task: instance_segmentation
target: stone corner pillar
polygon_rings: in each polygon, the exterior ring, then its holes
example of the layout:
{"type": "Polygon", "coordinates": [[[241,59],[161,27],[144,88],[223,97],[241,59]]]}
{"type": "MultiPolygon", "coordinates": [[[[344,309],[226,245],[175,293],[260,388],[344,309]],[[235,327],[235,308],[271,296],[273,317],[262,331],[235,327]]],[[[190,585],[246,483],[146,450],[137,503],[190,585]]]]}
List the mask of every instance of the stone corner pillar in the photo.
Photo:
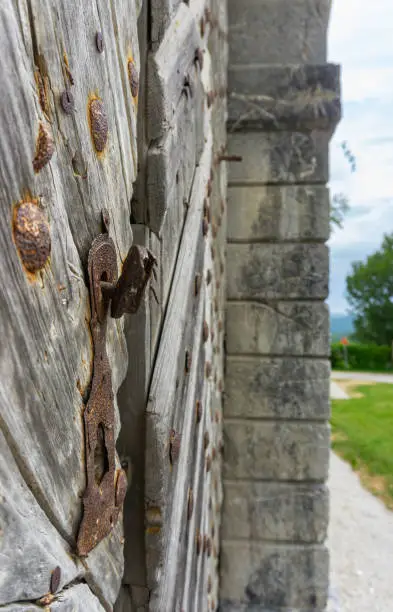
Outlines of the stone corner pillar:
{"type": "Polygon", "coordinates": [[[301,612],[324,611],[327,601],[329,572],[328,553],[325,544],[328,522],[328,493],[326,485],[330,449],[329,412],[329,314],[325,301],[328,295],[329,257],[326,243],[329,234],[328,151],[330,138],[340,118],[340,67],[326,63],[326,35],[331,0],[229,0],[228,155],[240,156],[243,161],[230,163],[228,190],[226,344],[226,393],[224,412],[224,496],[221,553],[221,612],[301,612]]]}

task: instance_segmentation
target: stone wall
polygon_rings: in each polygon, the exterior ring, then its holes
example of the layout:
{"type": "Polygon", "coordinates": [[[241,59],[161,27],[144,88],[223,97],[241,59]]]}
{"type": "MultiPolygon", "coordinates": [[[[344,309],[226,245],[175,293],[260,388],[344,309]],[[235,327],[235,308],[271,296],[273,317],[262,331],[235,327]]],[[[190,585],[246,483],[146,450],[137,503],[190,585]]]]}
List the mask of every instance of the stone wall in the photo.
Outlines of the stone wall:
{"type": "Polygon", "coordinates": [[[339,67],[326,63],[326,37],[330,0],[248,0],[229,0],[228,153],[242,157],[242,161],[231,165],[229,173],[227,251],[226,396],[224,410],[224,497],[221,557],[221,610],[226,611],[292,611],[324,610],[328,587],[328,551],[324,545],[328,522],[328,492],[326,486],[329,456],[329,314],[324,302],[328,294],[329,256],[325,243],[329,234],[328,148],[333,129],[340,118],[339,67]]]}

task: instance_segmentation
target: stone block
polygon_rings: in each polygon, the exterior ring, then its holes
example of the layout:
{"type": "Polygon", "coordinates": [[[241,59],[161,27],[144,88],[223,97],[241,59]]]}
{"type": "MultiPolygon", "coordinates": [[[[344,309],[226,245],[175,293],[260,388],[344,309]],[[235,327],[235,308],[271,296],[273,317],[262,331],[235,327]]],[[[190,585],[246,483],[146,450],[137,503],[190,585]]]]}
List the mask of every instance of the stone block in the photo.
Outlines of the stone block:
{"type": "Polygon", "coordinates": [[[340,66],[333,64],[324,64],[320,65],[306,65],[262,66],[258,65],[234,67],[229,70],[228,125],[229,131],[270,130],[289,130],[296,131],[317,129],[332,131],[339,121],[341,116],[340,85],[340,66]]]}
{"type": "Polygon", "coordinates": [[[289,355],[329,357],[330,351],[330,336],[329,311],[326,304],[319,302],[292,302],[283,302],[260,303],[254,302],[228,302],[227,307],[227,354],[289,355]]]}
{"type": "Polygon", "coordinates": [[[223,470],[224,478],[233,479],[293,480],[297,481],[306,480],[324,481],[327,477],[330,445],[329,426],[324,424],[281,421],[273,422],[264,422],[251,420],[245,421],[227,419],[224,423],[224,461],[223,470]]]}
{"type": "Polygon", "coordinates": [[[276,132],[236,132],[228,135],[228,154],[238,156],[243,159],[239,162],[230,164],[229,173],[229,185],[240,185],[275,184],[280,183],[289,184],[293,183],[300,184],[327,183],[329,178],[328,165],[328,147],[330,135],[326,132],[317,131],[309,132],[294,132],[278,131],[276,132]]]}
{"type": "Polygon", "coordinates": [[[318,185],[287,185],[285,186],[266,186],[230,187],[228,191],[228,222],[227,237],[229,242],[234,241],[270,241],[278,240],[287,241],[304,240],[323,241],[329,238],[329,191],[326,187],[318,185]]]}
{"type": "Polygon", "coordinates": [[[306,543],[323,543],[326,537],[329,512],[329,497],[327,487],[323,485],[313,485],[237,482],[230,482],[225,485],[225,494],[223,508],[222,539],[229,539],[242,538],[252,540],[265,540],[281,542],[306,543]]]}
{"type": "Polygon", "coordinates": [[[330,381],[330,365],[329,361],[297,358],[288,358],[228,357],[226,364],[226,378],[224,412],[226,418],[310,419],[323,420],[329,418],[330,414],[329,395],[330,381]]]}
{"type": "Polygon", "coordinates": [[[322,63],[326,61],[327,49],[326,37],[331,0],[249,0],[245,3],[241,0],[229,0],[228,4],[229,26],[229,40],[230,48],[229,61],[230,65],[259,63],[272,64],[297,63],[322,63]]]}
{"type": "Polygon", "coordinates": [[[328,295],[329,267],[329,257],[328,248],[322,244],[227,244],[227,298],[236,300],[247,299],[261,300],[296,299],[326,299],[328,295]]]}
{"type": "Polygon", "coordinates": [[[220,610],[271,612],[278,610],[307,610],[324,609],[327,600],[329,555],[327,550],[321,546],[302,546],[298,545],[278,546],[252,542],[224,542],[221,551],[221,603],[220,610]]]}

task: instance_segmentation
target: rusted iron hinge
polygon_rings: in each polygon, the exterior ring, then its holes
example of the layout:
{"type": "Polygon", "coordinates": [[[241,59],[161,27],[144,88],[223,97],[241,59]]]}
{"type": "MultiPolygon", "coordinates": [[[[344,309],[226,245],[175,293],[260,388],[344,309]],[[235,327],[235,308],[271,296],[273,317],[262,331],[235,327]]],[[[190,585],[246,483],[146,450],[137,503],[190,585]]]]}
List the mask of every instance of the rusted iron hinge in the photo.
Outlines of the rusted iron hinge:
{"type": "Polygon", "coordinates": [[[115,246],[108,233],[108,217],[104,210],[103,217],[107,232],[99,235],[93,242],[88,256],[88,269],[90,288],[91,312],[91,327],[94,351],[93,374],[90,396],[84,414],[86,469],[87,484],[83,499],[83,515],[77,539],[77,553],[81,556],[86,556],[102,539],[108,535],[116,523],[123,504],[127,488],[127,479],[125,471],[115,466],[114,411],[114,398],[110,365],[106,350],[107,315],[118,318],[124,314],[137,312],[142,300],[144,292],[156,265],[156,259],[147,248],[135,244],[131,247],[124,263],[122,273],[118,279],[117,261],[115,246]]]}

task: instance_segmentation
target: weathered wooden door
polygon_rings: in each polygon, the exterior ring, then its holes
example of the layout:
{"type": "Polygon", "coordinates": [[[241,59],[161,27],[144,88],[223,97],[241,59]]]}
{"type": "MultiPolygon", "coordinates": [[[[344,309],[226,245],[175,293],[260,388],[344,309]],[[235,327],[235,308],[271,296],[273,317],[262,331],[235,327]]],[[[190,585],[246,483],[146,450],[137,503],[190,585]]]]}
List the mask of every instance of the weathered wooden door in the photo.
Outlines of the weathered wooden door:
{"type": "MultiPolygon", "coordinates": [[[[225,128],[227,43],[225,2],[200,0],[103,1],[3,0],[0,7],[0,68],[2,79],[0,110],[0,240],[1,412],[0,605],[9,612],[31,611],[46,606],[52,611],[149,610],[160,612],[215,610],[218,602],[218,560],[221,495],[220,462],[223,377],[223,323],[226,210],[225,128]],[[135,315],[116,318],[112,282],[119,273],[126,282],[139,269],[142,289],[149,274],[126,258],[132,244],[149,248],[157,259],[156,301],[148,290],[135,315]],[[127,479],[129,493],[121,513],[127,479]]],[[[120,294],[134,304],[135,292],[120,294]]]]}
{"type": "MultiPolygon", "coordinates": [[[[58,593],[51,610],[110,610],[119,590],[123,569],[122,520],[118,520],[112,531],[84,558],[76,554],[78,532],[83,514],[82,501],[86,486],[86,460],[84,413],[92,385],[94,348],[88,278],[88,253],[94,238],[103,232],[102,209],[107,209],[119,270],[133,241],[130,220],[132,190],[137,171],[136,121],[138,105],[137,84],[139,53],[137,30],[138,4],[132,0],[85,2],[46,0],[3,0],[0,7],[0,64],[2,98],[0,106],[0,199],[1,283],[0,298],[1,358],[1,465],[0,605],[21,602],[5,609],[19,610],[36,609],[32,604],[52,590],[58,593]]],[[[108,318],[107,344],[114,397],[126,373],[128,360],[123,330],[123,319],[108,318]]],[[[104,472],[106,457],[101,457],[96,446],[96,469],[104,472]]],[[[120,425],[115,398],[114,435],[116,439],[120,425]]],[[[116,457],[115,477],[121,467],[116,457]]]]}

